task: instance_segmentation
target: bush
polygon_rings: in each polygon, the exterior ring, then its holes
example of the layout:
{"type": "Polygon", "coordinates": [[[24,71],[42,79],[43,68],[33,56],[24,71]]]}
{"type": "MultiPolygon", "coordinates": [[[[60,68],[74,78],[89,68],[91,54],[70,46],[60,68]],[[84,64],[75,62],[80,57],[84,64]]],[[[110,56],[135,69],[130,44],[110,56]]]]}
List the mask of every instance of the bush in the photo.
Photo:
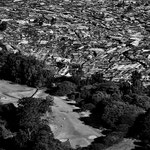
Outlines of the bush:
{"type": "Polygon", "coordinates": [[[83,86],[80,90],[80,94],[81,92],[80,97],[85,100],[87,99],[91,99],[93,91],[95,87],[92,85],[86,85],[88,86],[83,86]]]}
{"type": "Polygon", "coordinates": [[[100,102],[106,99],[110,98],[110,94],[109,96],[106,92],[98,91],[96,93],[92,95],[92,103],[96,104],[95,105],[100,102]]]}
{"type": "Polygon", "coordinates": [[[123,95],[129,95],[131,92],[131,86],[129,82],[125,81],[121,81],[119,85],[120,91],[121,91],[123,95]]]}
{"type": "Polygon", "coordinates": [[[115,93],[111,95],[113,101],[122,101],[121,96],[120,94],[115,93]]]}
{"type": "Polygon", "coordinates": [[[68,99],[75,100],[75,93],[69,93],[71,94],[67,94],[68,99]]]}
{"type": "Polygon", "coordinates": [[[35,57],[31,56],[26,56],[19,53],[13,54],[15,53],[12,53],[6,52],[5,55],[0,55],[3,56],[3,62],[0,62],[2,65],[0,69],[0,75],[1,79],[9,80],[20,84],[26,84],[26,85],[35,87],[48,86],[53,78],[53,74],[52,71],[48,70],[46,70],[43,62],[36,59],[35,57]]]}
{"type": "Polygon", "coordinates": [[[121,132],[125,135],[123,136],[126,136],[129,130],[130,125],[128,124],[119,124],[116,130],[119,132],[121,132]]]}
{"type": "Polygon", "coordinates": [[[97,89],[96,87],[97,91],[103,91],[107,93],[108,94],[114,94],[115,93],[120,95],[119,85],[118,87],[114,82],[110,82],[106,81],[105,83],[101,83],[96,85],[97,89]]]}
{"type": "Polygon", "coordinates": [[[148,140],[150,143],[150,108],[145,114],[143,117],[143,119],[141,121],[141,127],[139,132],[140,134],[140,138],[143,140],[148,140]]]}
{"type": "Polygon", "coordinates": [[[133,97],[129,95],[124,95],[122,98],[122,99],[124,102],[128,102],[130,105],[133,101],[133,97]]]}
{"type": "Polygon", "coordinates": [[[61,96],[65,96],[69,94],[71,94],[71,93],[76,91],[77,87],[74,83],[68,81],[64,81],[64,82],[58,84],[57,86],[57,90],[55,94],[61,96]]]}
{"type": "Polygon", "coordinates": [[[130,105],[126,103],[122,102],[113,102],[112,104],[106,105],[105,109],[104,107],[104,112],[102,116],[102,120],[110,127],[113,128],[118,128],[116,127],[120,124],[128,124],[130,125],[134,123],[135,119],[138,115],[138,114],[142,112],[143,110],[133,105],[130,105]],[[125,119],[121,120],[119,119],[123,118],[125,119]],[[129,118],[131,119],[128,119],[129,118]]]}
{"type": "Polygon", "coordinates": [[[144,95],[133,94],[132,96],[133,100],[133,104],[134,104],[146,110],[148,110],[150,107],[150,97],[149,97],[145,95],[143,96],[144,95]]]}
{"type": "Polygon", "coordinates": [[[132,74],[131,78],[132,84],[132,92],[138,94],[142,94],[143,92],[144,87],[142,81],[141,80],[142,74],[141,73],[137,71],[133,71],[132,74]]]}
{"type": "Polygon", "coordinates": [[[115,132],[115,131],[111,133],[104,138],[104,144],[108,146],[113,146],[111,145],[116,144],[122,141],[124,137],[124,133],[120,132],[115,132]]]}
{"type": "Polygon", "coordinates": [[[85,110],[89,110],[90,111],[94,109],[95,107],[96,106],[91,103],[86,103],[88,104],[83,105],[82,109],[85,110]]]}
{"type": "Polygon", "coordinates": [[[103,73],[99,72],[97,72],[93,74],[90,79],[91,79],[91,83],[93,84],[97,82],[100,83],[104,81],[103,73]]]}

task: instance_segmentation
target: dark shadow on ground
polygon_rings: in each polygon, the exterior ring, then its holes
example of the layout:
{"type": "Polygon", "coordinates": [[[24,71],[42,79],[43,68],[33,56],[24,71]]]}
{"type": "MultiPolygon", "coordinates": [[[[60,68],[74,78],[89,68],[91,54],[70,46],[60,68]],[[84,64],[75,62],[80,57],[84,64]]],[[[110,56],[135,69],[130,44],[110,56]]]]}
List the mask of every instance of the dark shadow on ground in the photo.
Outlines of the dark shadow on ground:
{"type": "Polygon", "coordinates": [[[94,144],[99,143],[103,143],[105,136],[100,136],[102,137],[95,138],[93,142],[91,143],[94,144]]]}
{"type": "Polygon", "coordinates": [[[75,103],[72,103],[67,101],[67,104],[72,105],[78,107],[75,103]]]}
{"type": "Polygon", "coordinates": [[[135,148],[131,149],[134,150],[150,150],[150,146],[149,148],[144,142],[140,141],[135,141],[134,144],[135,144],[135,148]]]}
{"type": "Polygon", "coordinates": [[[98,121],[100,120],[96,120],[98,119],[94,116],[90,115],[89,117],[81,117],[80,120],[84,122],[86,124],[95,128],[98,128],[98,130],[101,125],[102,124],[98,121]]]}

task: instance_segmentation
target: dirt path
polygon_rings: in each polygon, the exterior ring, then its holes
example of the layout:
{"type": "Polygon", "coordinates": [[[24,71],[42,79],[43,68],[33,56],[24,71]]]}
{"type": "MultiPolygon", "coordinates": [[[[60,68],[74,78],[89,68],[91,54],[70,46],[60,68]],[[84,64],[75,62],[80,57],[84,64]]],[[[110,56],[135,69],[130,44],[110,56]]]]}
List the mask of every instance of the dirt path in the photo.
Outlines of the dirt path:
{"type": "Polygon", "coordinates": [[[23,97],[27,97],[33,94],[35,90],[34,88],[28,87],[24,85],[15,84],[9,81],[1,80],[0,81],[0,102],[5,103],[15,103],[13,104],[17,105],[18,98],[19,99],[23,97]]]}
{"type": "Polygon", "coordinates": [[[89,145],[93,140],[89,138],[89,137],[93,136],[98,137],[103,135],[95,129],[91,127],[84,124],[79,119],[79,114],[75,112],[73,112],[73,108],[75,107],[66,103],[68,102],[58,97],[55,97],[54,100],[55,105],[52,109],[55,117],[56,118],[55,122],[57,126],[59,126],[60,127],[53,129],[55,137],[56,138],[63,141],[69,139],[70,142],[72,147],[74,148],[78,145],[82,146],[83,147],[89,145]]]}
{"type": "Polygon", "coordinates": [[[136,140],[130,139],[124,139],[123,141],[117,144],[115,144],[112,146],[106,149],[107,150],[131,150],[135,148],[135,147],[134,141],[136,140]]]}

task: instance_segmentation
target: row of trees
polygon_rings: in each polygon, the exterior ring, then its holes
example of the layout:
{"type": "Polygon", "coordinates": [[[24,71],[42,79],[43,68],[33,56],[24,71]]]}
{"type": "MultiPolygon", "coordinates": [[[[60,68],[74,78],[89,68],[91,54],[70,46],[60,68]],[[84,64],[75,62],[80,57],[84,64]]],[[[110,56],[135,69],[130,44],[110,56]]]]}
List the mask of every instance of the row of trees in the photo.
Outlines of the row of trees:
{"type": "Polygon", "coordinates": [[[35,57],[31,56],[25,56],[19,53],[14,54],[14,53],[5,52],[1,51],[0,54],[0,78],[3,79],[12,81],[16,83],[23,84],[25,84],[29,86],[36,87],[46,86],[51,82],[53,78],[53,74],[52,71],[46,69],[44,64],[43,62],[36,59],[35,57]]]}

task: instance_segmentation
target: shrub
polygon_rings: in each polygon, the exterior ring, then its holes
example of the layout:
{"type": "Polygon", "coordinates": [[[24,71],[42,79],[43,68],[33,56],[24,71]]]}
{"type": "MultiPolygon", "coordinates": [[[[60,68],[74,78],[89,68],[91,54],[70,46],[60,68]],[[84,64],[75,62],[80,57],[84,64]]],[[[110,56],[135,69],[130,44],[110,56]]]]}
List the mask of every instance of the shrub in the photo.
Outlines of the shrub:
{"type": "Polygon", "coordinates": [[[130,105],[133,101],[133,97],[129,95],[124,95],[122,98],[122,99],[124,102],[128,102],[130,105]]]}
{"type": "Polygon", "coordinates": [[[133,100],[132,99],[132,104],[138,105],[137,106],[142,108],[146,110],[148,110],[150,107],[150,97],[149,97],[145,95],[132,94],[131,96],[133,100]]]}
{"type": "Polygon", "coordinates": [[[120,132],[115,132],[115,131],[111,133],[104,138],[104,144],[108,146],[113,146],[111,145],[116,144],[122,141],[124,137],[124,133],[120,132]]]}
{"type": "Polygon", "coordinates": [[[127,95],[131,93],[131,86],[129,82],[125,81],[121,81],[119,85],[120,91],[124,94],[122,95],[127,95]]]}
{"type": "Polygon", "coordinates": [[[91,103],[86,103],[88,104],[83,105],[82,109],[83,107],[83,110],[89,110],[90,111],[94,109],[95,107],[96,106],[91,103]]]}
{"type": "Polygon", "coordinates": [[[72,100],[75,100],[75,94],[74,93],[70,93],[66,95],[68,96],[67,97],[72,100]]]}
{"type": "Polygon", "coordinates": [[[91,99],[93,90],[95,87],[92,85],[86,85],[88,86],[84,86],[82,87],[80,93],[81,91],[80,97],[83,99],[91,99]]]}
{"type": "Polygon", "coordinates": [[[148,85],[145,89],[148,96],[150,96],[150,85],[148,85]]]}
{"type": "Polygon", "coordinates": [[[97,91],[103,91],[107,93],[108,94],[114,94],[115,93],[120,95],[120,93],[119,86],[118,86],[113,82],[108,82],[108,81],[104,83],[97,84],[97,91]]]}
{"type": "Polygon", "coordinates": [[[142,74],[141,73],[137,71],[133,71],[132,74],[131,78],[132,84],[132,92],[138,94],[142,94],[143,92],[143,88],[144,90],[143,84],[141,80],[142,74]]]}
{"type": "Polygon", "coordinates": [[[113,128],[117,128],[118,124],[129,124],[129,125],[133,124],[133,123],[135,119],[138,115],[138,114],[142,112],[143,110],[133,105],[129,105],[128,103],[120,102],[114,102],[112,103],[108,105],[106,105],[105,109],[104,107],[104,112],[102,116],[102,120],[110,127],[113,128]],[[121,122],[120,119],[122,118],[124,117],[124,118],[121,122]],[[130,118],[129,120],[127,119],[130,118]]]}
{"type": "Polygon", "coordinates": [[[96,104],[106,99],[110,98],[110,97],[106,92],[98,91],[96,93],[92,95],[92,103],[96,104]]]}
{"type": "Polygon", "coordinates": [[[9,80],[15,82],[22,84],[26,84],[29,86],[37,87],[46,86],[50,83],[53,78],[53,74],[52,71],[45,69],[45,66],[43,62],[38,60],[34,57],[32,56],[28,56],[28,57],[19,53],[13,54],[15,53],[12,53],[6,52],[5,56],[1,55],[5,58],[1,59],[4,61],[2,63],[0,62],[2,65],[0,69],[0,75],[1,79],[9,80]]]}
{"type": "Polygon", "coordinates": [[[120,94],[115,93],[111,95],[113,101],[122,101],[121,96],[120,94]]]}
{"type": "Polygon", "coordinates": [[[140,123],[141,123],[141,127],[140,125],[141,129],[140,127],[140,133],[139,131],[140,134],[140,138],[143,140],[148,140],[150,143],[150,108],[145,114],[143,117],[143,118],[140,123]]]}
{"type": "Polygon", "coordinates": [[[116,130],[119,132],[125,133],[124,134],[125,137],[128,132],[130,125],[126,124],[119,124],[116,130]]]}
{"type": "Polygon", "coordinates": [[[97,82],[100,83],[104,81],[103,73],[99,72],[97,72],[93,74],[90,79],[91,79],[91,83],[93,84],[97,82]]]}
{"type": "Polygon", "coordinates": [[[77,87],[74,83],[68,81],[64,81],[64,82],[58,84],[56,93],[55,94],[60,96],[64,96],[68,94],[72,94],[71,93],[76,91],[77,87]]]}

